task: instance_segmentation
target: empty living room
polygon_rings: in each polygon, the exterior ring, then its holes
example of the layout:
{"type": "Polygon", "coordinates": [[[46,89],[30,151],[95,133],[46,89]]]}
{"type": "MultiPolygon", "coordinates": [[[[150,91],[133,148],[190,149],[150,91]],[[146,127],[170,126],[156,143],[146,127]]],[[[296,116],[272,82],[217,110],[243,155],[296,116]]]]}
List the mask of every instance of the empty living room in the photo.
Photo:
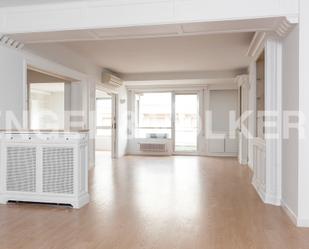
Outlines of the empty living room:
{"type": "Polygon", "coordinates": [[[0,0],[0,249],[261,249],[309,249],[309,69],[309,1],[303,0],[78,0],[0,0]]]}

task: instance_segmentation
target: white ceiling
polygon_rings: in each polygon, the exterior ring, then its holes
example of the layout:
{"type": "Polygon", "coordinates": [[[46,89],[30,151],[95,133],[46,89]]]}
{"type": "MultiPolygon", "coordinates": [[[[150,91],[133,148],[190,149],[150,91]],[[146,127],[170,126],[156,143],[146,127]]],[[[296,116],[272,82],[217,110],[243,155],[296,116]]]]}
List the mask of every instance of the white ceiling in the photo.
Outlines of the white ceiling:
{"type": "Polygon", "coordinates": [[[48,49],[48,43],[58,43],[68,48],[85,57],[99,67],[106,68],[124,75],[130,75],[174,72],[193,72],[238,70],[246,68],[249,64],[250,59],[246,54],[255,31],[273,31],[277,29],[282,20],[279,18],[263,18],[263,19],[197,23],[188,23],[164,25],[114,28],[62,31],[57,31],[45,33],[11,34],[9,36],[14,39],[23,43],[34,51],[37,45],[48,49]]]}
{"type": "Polygon", "coordinates": [[[31,5],[40,4],[57,3],[64,2],[68,2],[81,1],[79,0],[0,0],[0,7],[20,6],[31,5]]]}
{"type": "Polygon", "coordinates": [[[151,38],[139,39],[130,39],[95,41],[91,41],[69,42],[63,43],[65,46],[90,59],[99,66],[123,74],[129,74],[163,72],[180,72],[213,71],[236,70],[248,67],[250,60],[246,55],[253,33],[236,33],[234,34],[221,34],[192,36],[151,38]]]}

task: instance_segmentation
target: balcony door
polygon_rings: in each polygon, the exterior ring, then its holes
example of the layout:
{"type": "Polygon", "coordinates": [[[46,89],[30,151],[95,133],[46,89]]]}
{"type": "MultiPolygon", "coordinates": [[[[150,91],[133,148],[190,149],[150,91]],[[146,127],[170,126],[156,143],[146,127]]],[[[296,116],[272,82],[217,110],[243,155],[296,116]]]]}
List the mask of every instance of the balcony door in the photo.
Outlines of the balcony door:
{"type": "Polygon", "coordinates": [[[197,148],[198,140],[197,142],[198,132],[198,118],[199,114],[198,107],[198,97],[197,93],[192,93],[188,94],[184,93],[176,93],[174,96],[174,153],[193,153],[197,152],[197,148]]]}

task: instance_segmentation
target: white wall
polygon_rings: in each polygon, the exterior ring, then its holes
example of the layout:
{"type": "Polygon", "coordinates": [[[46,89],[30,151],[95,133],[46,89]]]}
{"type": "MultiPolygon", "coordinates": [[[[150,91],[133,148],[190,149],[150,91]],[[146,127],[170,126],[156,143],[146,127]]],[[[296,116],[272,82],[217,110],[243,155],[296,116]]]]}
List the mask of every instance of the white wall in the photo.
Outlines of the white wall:
{"type": "Polygon", "coordinates": [[[230,130],[229,121],[229,117],[230,111],[234,111],[236,114],[238,107],[237,109],[238,94],[236,90],[211,90],[210,93],[210,109],[213,113],[212,118],[212,130],[213,132],[224,133],[228,133],[230,130]]]}
{"type": "MultiPolygon", "coordinates": [[[[282,98],[282,107],[283,111],[298,111],[299,107],[299,51],[299,27],[295,27],[294,29],[283,42],[283,75],[282,98]]],[[[292,128],[289,132],[289,138],[283,139],[282,144],[282,198],[283,204],[289,208],[297,217],[298,213],[298,143],[298,131],[292,128]]],[[[287,128],[285,122],[282,129],[287,128]]],[[[291,122],[297,122],[297,118],[295,119],[291,122]]]]}
{"type": "Polygon", "coordinates": [[[299,170],[298,174],[299,176],[299,211],[298,215],[299,219],[298,223],[301,225],[308,226],[309,228],[309,196],[308,192],[309,188],[309,155],[308,151],[309,145],[309,86],[309,72],[308,68],[309,62],[309,17],[308,13],[309,5],[309,0],[300,0],[300,22],[299,61],[299,110],[304,114],[306,118],[306,122],[304,126],[305,134],[305,138],[299,138],[299,156],[298,160],[299,170]]]}
{"type": "Polygon", "coordinates": [[[236,127],[231,127],[230,112],[234,112],[235,116],[235,122],[238,117],[237,111],[238,109],[238,90],[226,90],[222,89],[220,90],[209,90],[209,111],[211,111],[211,122],[207,121],[206,126],[210,126],[206,130],[210,133],[220,135],[224,135],[223,139],[219,137],[212,139],[208,139],[208,154],[214,154],[218,153],[218,155],[232,155],[236,156],[238,151],[238,147],[237,138],[230,138],[230,135],[232,135],[236,127]]]}
{"type": "Polygon", "coordinates": [[[24,59],[22,55],[17,51],[4,47],[0,45],[0,112],[0,129],[5,129],[5,120],[4,116],[6,111],[12,111],[16,117],[18,122],[21,124],[23,123],[23,110],[25,102],[25,88],[23,80],[25,75],[24,64],[24,59]]]}

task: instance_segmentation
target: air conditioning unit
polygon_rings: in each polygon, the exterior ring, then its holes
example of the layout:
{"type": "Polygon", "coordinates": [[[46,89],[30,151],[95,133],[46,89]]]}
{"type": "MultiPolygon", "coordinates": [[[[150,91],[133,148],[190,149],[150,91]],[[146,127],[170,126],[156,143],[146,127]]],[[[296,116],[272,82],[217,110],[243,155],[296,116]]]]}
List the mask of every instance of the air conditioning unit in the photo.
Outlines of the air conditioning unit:
{"type": "Polygon", "coordinates": [[[102,73],[102,83],[104,84],[111,85],[117,87],[123,86],[122,85],[123,81],[117,76],[113,73],[109,71],[105,70],[102,73]]]}

